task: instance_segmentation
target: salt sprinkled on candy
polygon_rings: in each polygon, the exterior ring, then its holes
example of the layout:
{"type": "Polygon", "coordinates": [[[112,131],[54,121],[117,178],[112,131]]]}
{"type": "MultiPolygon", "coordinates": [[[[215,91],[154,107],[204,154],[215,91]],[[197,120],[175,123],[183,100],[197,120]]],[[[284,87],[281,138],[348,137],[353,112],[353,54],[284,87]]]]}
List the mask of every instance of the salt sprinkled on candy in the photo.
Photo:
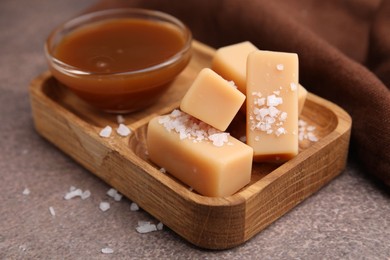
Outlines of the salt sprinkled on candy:
{"type": "Polygon", "coordinates": [[[286,134],[286,130],[282,127],[281,127],[277,129],[275,134],[278,136],[280,136],[282,134],[286,134]]]}
{"type": "Polygon", "coordinates": [[[277,63],[276,68],[278,71],[283,71],[284,69],[284,65],[282,64],[278,64],[277,63]]]}
{"type": "Polygon", "coordinates": [[[297,85],[294,83],[290,83],[290,88],[293,92],[294,91],[297,89],[297,85]]]}
{"type": "Polygon", "coordinates": [[[196,143],[196,142],[207,141],[211,141],[214,145],[219,147],[223,145],[228,142],[227,138],[229,134],[218,130],[215,128],[175,108],[170,115],[162,116],[159,118],[158,122],[164,126],[167,131],[174,131],[179,134],[180,140],[189,139],[196,143]]]}
{"type": "MultiPolygon", "coordinates": [[[[273,94],[266,97],[266,102],[260,102],[259,99],[254,98],[253,103],[254,103],[253,114],[248,117],[251,123],[250,130],[259,130],[264,132],[267,134],[274,134],[279,137],[282,134],[286,134],[286,130],[282,127],[287,119],[287,113],[278,109],[277,106],[283,103],[283,98],[278,96],[280,93],[280,91],[274,91],[273,94]]],[[[252,94],[255,95],[256,91],[252,94]]],[[[257,141],[260,139],[254,139],[257,141]]]]}
{"type": "Polygon", "coordinates": [[[108,210],[109,208],[110,210],[110,204],[107,202],[100,202],[99,206],[100,210],[102,210],[104,212],[108,210]]]}
{"type": "Polygon", "coordinates": [[[166,173],[166,169],[165,168],[161,168],[158,170],[162,173],[166,173]]]}
{"type": "Polygon", "coordinates": [[[286,112],[282,112],[279,119],[281,121],[285,121],[287,118],[287,113],[286,112]]]}
{"type": "Polygon", "coordinates": [[[131,135],[131,130],[126,126],[123,124],[119,124],[119,126],[116,131],[117,131],[117,133],[121,136],[125,137],[129,135],[130,133],[131,135]]]}
{"type": "Polygon", "coordinates": [[[228,138],[229,134],[227,133],[215,133],[217,134],[213,134],[208,137],[213,143],[213,145],[220,147],[224,145],[224,143],[226,143],[228,142],[228,138]]]}
{"type": "Polygon", "coordinates": [[[115,251],[111,248],[105,247],[107,248],[102,248],[101,251],[103,254],[111,254],[115,251]]]}
{"type": "Polygon", "coordinates": [[[110,137],[110,136],[112,132],[112,128],[109,126],[107,126],[101,130],[99,134],[101,137],[106,137],[104,138],[110,137]]]}
{"type": "Polygon", "coordinates": [[[283,99],[281,97],[277,97],[274,95],[269,95],[267,98],[267,106],[277,106],[283,103],[283,99]]]}
{"type": "Polygon", "coordinates": [[[228,81],[229,86],[233,87],[237,89],[239,87],[236,86],[234,81],[228,81]]]}

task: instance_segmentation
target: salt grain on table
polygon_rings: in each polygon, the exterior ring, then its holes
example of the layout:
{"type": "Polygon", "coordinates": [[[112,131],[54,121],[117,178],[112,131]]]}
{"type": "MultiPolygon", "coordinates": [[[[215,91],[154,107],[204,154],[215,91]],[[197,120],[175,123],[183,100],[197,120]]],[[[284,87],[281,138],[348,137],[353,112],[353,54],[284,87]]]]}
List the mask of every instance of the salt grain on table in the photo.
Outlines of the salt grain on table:
{"type": "Polygon", "coordinates": [[[116,189],[112,188],[110,188],[107,192],[106,194],[111,197],[114,198],[117,193],[118,193],[116,189]]]}
{"type": "Polygon", "coordinates": [[[111,254],[115,251],[111,248],[105,247],[107,248],[102,248],[101,251],[103,254],[111,254]]]}
{"type": "Polygon", "coordinates": [[[110,210],[110,204],[107,202],[100,202],[99,206],[100,210],[102,210],[104,212],[108,210],[109,208],[110,210]]]}
{"type": "Polygon", "coordinates": [[[25,195],[29,195],[30,194],[30,190],[27,188],[24,189],[22,194],[25,195]]]}
{"type": "Polygon", "coordinates": [[[81,198],[83,200],[84,200],[90,197],[91,196],[91,192],[88,190],[86,190],[82,193],[81,198]]]}
{"type": "Polygon", "coordinates": [[[156,227],[158,231],[159,230],[162,230],[163,228],[163,223],[161,222],[159,222],[156,227]]]}
{"type": "Polygon", "coordinates": [[[71,189],[71,191],[69,191],[69,192],[65,194],[64,198],[65,200],[69,200],[78,196],[80,197],[84,194],[83,193],[81,189],[71,189]]]}
{"type": "Polygon", "coordinates": [[[122,195],[120,193],[116,193],[118,194],[115,194],[114,199],[116,201],[120,201],[122,199],[122,195]]]}
{"type": "Polygon", "coordinates": [[[137,228],[136,229],[138,233],[147,233],[157,231],[157,228],[155,224],[151,224],[150,222],[140,221],[139,220],[137,228]]]}
{"type": "Polygon", "coordinates": [[[112,188],[110,188],[107,192],[106,194],[111,197],[116,201],[120,201],[122,199],[123,195],[119,193],[116,189],[112,188]]]}
{"type": "Polygon", "coordinates": [[[50,206],[49,208],[50,214],[54,217],[55,216],[55,212],[54,208],[50,206]]]}
{"type": "Polygon", "coordinates": [[[132,202],[130,206],[130,210],[133,211],[138,211],[139,209],[139,207],[136,203],[132,202]]]}

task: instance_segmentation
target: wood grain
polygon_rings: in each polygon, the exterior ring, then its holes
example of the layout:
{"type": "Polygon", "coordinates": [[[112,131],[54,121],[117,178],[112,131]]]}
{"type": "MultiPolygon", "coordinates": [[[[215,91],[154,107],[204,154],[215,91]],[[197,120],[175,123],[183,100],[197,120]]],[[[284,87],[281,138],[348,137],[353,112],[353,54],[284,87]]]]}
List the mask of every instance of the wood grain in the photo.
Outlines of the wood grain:
{"type": "MultiPolygon", "coordinates": [[[[154,105],[142,111],[124,116],[126,125],[133,130],[132,136],[122,137],[114,133],[108,138],[102,138],[98,135],[103,126],[110,125],[115,129],[118,125],[115,115],[103,113],[92,108],[85,104],[54,79],[48,71],[33,80],[30,86],[31,107],[36,130],[41,135],[90,171],[133,201],[185,239],[197,246],[210,249],[228,249],[244,243],[294,207],[303,200],[318,190],[342,172],[346,165],[351,127],[351,119],[348,114],[335,104],[309,93],[301,118],[317,128],[315,132],[320,141],[314,143],[307,140],[300,142],[300,154],[293,159],[281,165],[254,163],[251,183],[232,196],[220,198],[213,198],[202,196],[192,191],[185,185],[168,174],[161,173],[158,167],[149,160],[145,143],[147,122],[154,116],[164,114],[178,107],[180,100],[200,70],[209,66],[215,50],[196,41],[193,45],[193,56],[189,65],[172,84],[168,92],[154,105]]],[[[240,136],[243,119],[238,115],[229,131],[240,136]]]]}

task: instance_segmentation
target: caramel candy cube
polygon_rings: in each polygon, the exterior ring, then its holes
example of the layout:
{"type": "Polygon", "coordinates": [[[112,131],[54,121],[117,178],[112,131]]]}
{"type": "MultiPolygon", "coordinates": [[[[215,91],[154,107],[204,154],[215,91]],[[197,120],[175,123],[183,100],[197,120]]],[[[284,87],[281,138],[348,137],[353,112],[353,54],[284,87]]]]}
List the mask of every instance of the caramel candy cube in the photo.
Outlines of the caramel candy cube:
{"type": "Polygon", "coordinates": [[[233,83],[226,80],[209,68],[203,68],[200,72],[183,98],[180,105],[180,109],[185,112],[210,125],[222,131],[225,131],[233,119],[244,102],[246,97],[235,87],[233,83]]]}
{"type": "Polygon", "coordinates": [[[290,53],[263,51],[257,51],[252,53],[248,56],[247,71],[247,144],[254,148],[254,161],[265,162],[282,162],[290,159],[298,154],[298,54],[290,53]]]}
{"type": "Polygon", "coordinates": [[[151,160],[160,167],[164,168],[167,172],[189,186],[202,195],[212,197],[220,197],[229,196],[238,191],[250,182],[252,167],[252,163],[253,149],[247,145],[234,138],[227,133],[219,131],[189,115],[178,110],[174,110],[171,114],[162,116],[155,117],[149,122],[147,132],[147,142],[148,153],[151,160]]]}
{"type": "Polygon", "coordinates": [[[299,83],[298,90],[298,114],[300,115],[303,109],[307,96],[308,91],[300,84],[299,83]]]}
{"type": "Polygon", "coordinates": [[[213,70],[227,80],[233,81],[240,91],[245,94],[246,92],[246,74],[247,58],[250,53],[254,51],[258,50],[250,41],[243,42],[219,48],[214,56],[211,67],[213,70]]]}

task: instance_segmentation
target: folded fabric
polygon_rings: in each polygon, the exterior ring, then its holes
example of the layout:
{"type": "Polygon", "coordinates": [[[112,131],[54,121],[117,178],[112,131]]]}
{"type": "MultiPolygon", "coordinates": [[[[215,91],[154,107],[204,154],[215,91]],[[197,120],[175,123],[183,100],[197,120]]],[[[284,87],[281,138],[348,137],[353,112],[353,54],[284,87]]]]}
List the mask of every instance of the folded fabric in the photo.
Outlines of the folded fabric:
{"type": "Polygon", "coordinates": [[[300,62],[300,81],[308,90],[341,106],[351,115],[353,122],[350,152],[357,156],[359,163],[364,166],[367,174],[372,174],[390,186],[390,25],[390,1],[372,0],[329,0],[325,1],[307,0],[274,1],[260,0],[243,1],[223,0],[204,1],[192,0],[173,0],[169,1],[153,0],[144,1],[138,0],[103,0],[89,10],[119,7],[136,7],[159,10],[172,14],[186,23],[193,32],[194,38],[216,48],[226,45],[243,41],[250,41],[259,48],[265,50],[285,51],[298,53],[300,62]]]}

